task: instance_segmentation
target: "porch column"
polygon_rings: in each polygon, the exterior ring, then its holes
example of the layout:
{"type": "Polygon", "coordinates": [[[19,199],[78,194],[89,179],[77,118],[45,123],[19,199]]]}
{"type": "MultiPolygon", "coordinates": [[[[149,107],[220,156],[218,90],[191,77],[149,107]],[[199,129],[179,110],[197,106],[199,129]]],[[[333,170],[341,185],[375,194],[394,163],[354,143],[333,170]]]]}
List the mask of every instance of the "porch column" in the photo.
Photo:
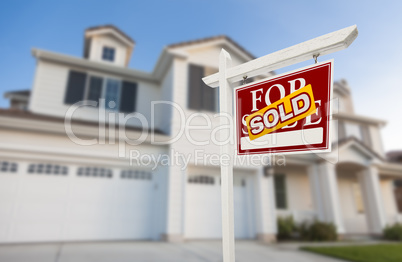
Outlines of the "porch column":
{"type": "Polygon", "coordinates": [[[312,194],[315,210],[317,213],[317,219],[321,221],[333,223],[336,227],[339,234],[344,234],[345,232],[344,228],[339,200],[339,194],[336,173],[336,166],[328,162],[322,162],[324,163],[315,164],[309,167],[308,171],[312,194]]]}
{"type": "Polygon", "coordinates": [[[370,166],[364,170],[359,173],[358,176],[362,191],[367,222],[369,227],[370,233],[377,234],[382,234],[384,228],[386,224],[385,212],[384,210],[383,201],[381,193],[379,176],[378,171],[376,167],[370,166]]]}
{"type": "Polygon", "coordinates": [[[258,240],[265,242],[275,242],[276,240],[277,229],[276,214],[275,198],[273,176],[273,169],[269,169],[262,167],[257,170],[256,188],[257,216],[257,236],[258,240]]]}

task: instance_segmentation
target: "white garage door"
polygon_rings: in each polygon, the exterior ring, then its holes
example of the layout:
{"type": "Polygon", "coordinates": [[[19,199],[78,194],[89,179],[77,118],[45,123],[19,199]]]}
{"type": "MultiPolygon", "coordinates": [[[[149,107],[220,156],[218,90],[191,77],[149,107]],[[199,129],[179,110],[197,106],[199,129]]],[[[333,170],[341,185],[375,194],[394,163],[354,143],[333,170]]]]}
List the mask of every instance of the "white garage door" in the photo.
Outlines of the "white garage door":
{"type": "Polygon", "coordinates": [[[64,165],[41,163],[19,163],[11,161],[0,161],[0,242],[20,242],[43,241],[78,240],[147,239],[151,238],[153,187],[152,172],[131,170],[122,170],[89,166],[82,166],[76,167],[64,165]]]}
{"type": "MultiPolygon", "coordinates": [[[[186,192],[186,208],[185,235],[187,239],[210,239],[221,238],[222,234],[221,219],[221,200],[220,179],[219,175],[211,175],[210,172],[204,172],[209,175],[189,174],[186,192]]],[[[252,203],[252,186],[247,184],[252,182],[250,177],[236,174],[234,178],[234,202],[235,224],[235,238],[255,238],[253,227],[254,221],[254,215],[252,203]]]]}

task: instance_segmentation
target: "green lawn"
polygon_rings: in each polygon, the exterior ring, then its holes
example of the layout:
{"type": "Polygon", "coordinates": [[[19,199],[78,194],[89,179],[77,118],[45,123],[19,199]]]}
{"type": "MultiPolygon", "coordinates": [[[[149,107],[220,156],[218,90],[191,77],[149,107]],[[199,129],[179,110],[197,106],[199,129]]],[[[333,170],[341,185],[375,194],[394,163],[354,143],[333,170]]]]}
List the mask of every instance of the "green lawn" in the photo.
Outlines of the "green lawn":
{"type": "Polygon", "coordinates": [[[402,262],[402,244],[380,244],[378,245],[352,246],[321,247],[303,247],[300,249],[312,252],[337,258],[343,259],[355,262],[402,262]]]}

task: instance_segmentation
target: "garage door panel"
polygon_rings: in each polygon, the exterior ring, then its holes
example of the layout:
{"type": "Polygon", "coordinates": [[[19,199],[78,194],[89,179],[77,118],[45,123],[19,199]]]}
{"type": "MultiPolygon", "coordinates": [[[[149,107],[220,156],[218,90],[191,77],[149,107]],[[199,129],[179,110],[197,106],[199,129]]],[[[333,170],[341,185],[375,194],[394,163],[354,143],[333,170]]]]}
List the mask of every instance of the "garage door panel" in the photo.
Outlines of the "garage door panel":
{"type": "Polygon", "coordinates": [[[13,201],[6,199],[1,199],[0,202],[0,221],[5,218],[7,218],[12,215],[13,209],[14,206],[13,201]]]}
{"type": "Polygon", "coordinates": [[[58,219],[62,219],[64,214],[64,206],[57,203],[26,203],[20,204],[17,208],[17,215],[16,221],[52,221],[58,219]]]}
{"type": "Polygon", "coordinates": [[[84,222],[67,224],[66,229],[64,232],[64,239],[69,240],[104,240],[111,239],[109,231],[110,231],[110,223],[100,223],[96,221],[88,221],[84,222]]]}
{"type": "Polygon", "coordinates": [[[8,224],[5,223],[9,221],[1,221],[0,219],[0,242],[6,242],[7,240],[9,227],[8,224]]]}
{"type": "Polygon", "coordinates": [[[139,221],[127,221],[116,223],[114,223],[111,227],[111,232],[112,232],[111,236],[112,238],[121,239],[134,239],[132,238],[141,239],[149,239],[149,233],[151,229],[148,225],[150,224],[141,220],[139,221]],[[137,223],[143,223],[141,224],[135,224],[137,223]]]}
{"type": "Polygon", "coordinates": [[[17,192],[18,186],[18,178],[14,173],[13,175],[1,174],[0,177],[0,198],[3,199],[3,197],[6,197],[11,194],[15,194],[17,192]]]}
{"type": "MultiPolygon", "coordinates": [[[[106,173],[102,176],[96,175],[95,168],[84,168],[85,174],[78,175],[78,168],[71,166],[66,166],[70,172],[65,175],[59,175],[28,173],[24,168],[19,168],[19,172],[11,175],[0,174],[0,242],[13,242],[81,240],[114,240],[125,239],[130,240],[151,238],[152,228],[153,197],[155,192],[153,185],[152,176],[150,172],[139,171],[137,176],[122,178],[120,169],[104,169],[106,173]],[[110,178],[108,172],[112,172],[110,178]]],[[[30,164],[22,165],[26,167],[30,164]]]]}
{"type": "MultiPolygon", "coordinates": [[[[186,217],[185,232],[186,238],[193,239],[208,239],[221,238],[222,234],[221,198],[220,181],[219,176],[191,174],[190,172],[188,180],[186,192],[186,217]],[[214,179],[210,180],[204,177],[210,177],[214,179]]],[[[234,184],[235,238],[250,238],[254,237],[249,225],[250,208],[247,201],[249,192],[246,186],[247,176],[235,175],[234,184]]],[[[206,170],[204,174],[209,174],[206,170]]]]}
{"type": "Polygon", "coordinates": [[[32,178],[31,177],[22,179],[20,191],[24,193],[19,197],[29,199],[58,198],[64,198],[68,192],[68,186],[66,183],[66,178],[39,177],[32,178]],[[59,181],[55,181],[56,178],[59,181]]]}
{"type": "Polygon", "coordinates": [[[60,235],[62,228],[62,224],[58,223],[36,223],[32,221],[28,223],[18,223],[13,225],[11,232],[11,241],[20,241],[24,242],[29,241],[54,241],[60,239],[60,235]]]}
{"type": "Polygon", "coordinates": [[[97,178],[77,178],[77,180],[72,187],[71,192],[72,190],[71,197],[73,201],[85,201],[89,202],[90,201],[94,202],[109,201],[112,199],[114,191],[113,189],[114,185],[112,180],[104,181],[96,181],[97,178]],[[88,179],[87,181],[83,181],[84,179],[88,179]]]}

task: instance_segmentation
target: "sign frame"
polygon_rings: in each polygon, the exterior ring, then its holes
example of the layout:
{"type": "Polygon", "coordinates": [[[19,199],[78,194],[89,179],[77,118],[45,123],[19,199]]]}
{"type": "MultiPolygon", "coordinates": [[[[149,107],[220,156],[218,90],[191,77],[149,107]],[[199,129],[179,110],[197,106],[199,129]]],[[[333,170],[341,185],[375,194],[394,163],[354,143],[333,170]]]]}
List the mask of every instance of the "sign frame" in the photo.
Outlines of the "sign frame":
{"type": "MultiPolygon", "coordinates": [[[[222,48],[219,58],[219,72],[202,78],[205,84],[213,88],[219,87],[219,105],[221,113],[227,113],[233,117],[233,90],[231,83],[242,80],[246,76],[250,78],[255,76],[262,75],[268,72],[314,58],[315,60],[320,55],[324,55],[339,51],[348,48],[358,36],[357,26],[355,25],[309,40],[250,61],[233,67],[230,66],[232,60],[229,53],[222,48]]],[[[229,157],[228,165],[221,165],[222,227],[222,240],[223,262],[235,262],[234,218],[233,174],[234,157],[229,157]]],[[[234,147],[232,143],[220,144],[220,152],[221,156],[227,153],[231,153],[234,147]]],[[[227,124],[221,117],[220,124],[223,125],[227,124]]],[[[231,136],[230,132],[223,131],[224,134],[231,136]]]]}
{"type": "MultiPolygon", "coordinates": [[[[326,153],[331,152],[332,146],[332,127],[333,129],[332,119],[334,98],[333,95],[333,81],[334,63],[334,59],[330,59],[325,61],[317,63],[300,68],[276,75],[265,78],[254,82],[242,85],[234,88],[234,103],[233,107],[234,115],[234,123],[235,145],[236,152],[238,156],[260,154],[277,155],[275,154],[288,155],[297,154],[320,153],[326,153]],[[326,133],[327,144],[326,148],[308,149],[308,146],[306,144],[306,148],[297,150],[288,149],[276,150],[272,152],[267,149],[266,151],[262,151],[262,149],[251,149],[247,152],[242,152],[247,150],[241,150],[241,146],[240,142],[241,138],[241,134],[238,133],[238,125],[241,125],[243,123],[238,123],[238,116],[239,112],[238,103],[238,92],[255,86],[264,83],[290,76],[290,75],[299,73],[313,69],[318,67],[327,65],[328,63],[330,67],[328,82],[328,109],[326,113],[328,116],[326,127],[327,135],[326,133]]],[[[319,106],[322,107],[323,103],[319,106]]],[[[306,83],[307,86],[310,83],[306,83]]]]}

